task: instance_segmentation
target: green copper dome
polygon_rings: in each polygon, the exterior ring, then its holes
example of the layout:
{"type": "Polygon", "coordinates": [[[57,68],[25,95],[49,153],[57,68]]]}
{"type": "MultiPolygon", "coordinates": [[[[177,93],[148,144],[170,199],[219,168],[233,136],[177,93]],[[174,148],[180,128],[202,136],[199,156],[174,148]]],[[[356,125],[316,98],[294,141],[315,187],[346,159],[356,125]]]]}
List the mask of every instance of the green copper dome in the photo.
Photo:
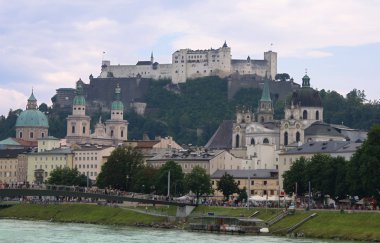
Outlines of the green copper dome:
{"type": "Polygon", "coordinates": [[[21,113],[17,119],[16,123],[16,127],[42,127],[47,128],[49,127],[47,117],[40,111],[36,109],[29,109],[22,112],[21,113]]]}
{"type": "Polygon", "coordinates": [[[83,92],[83,88],[81,79],[80,78],[77,82],[76,87],[76,95],[73,100],[73,105],[78,105],[85,106],[86,104],[85,97],[84,99],[83,92]]]}
{"type": "Polygon", "coordinates": [[[78,97],[78,95],[74,97],[73,101],[73,105],[80,105],[85,106],[86,104],[86,102],[84,96],[80,95],[78,97]]]}
{"type": "Polygon", "coordinates": [[[118,83],[115,89],[115,101],[112,102],[111,106],[111,110],[119,110],[123,111],[124,110],[124,106],[123,104],[120,100],[121,88],[120,89],[119,85],[118,83]]]}
{"type": "Polygon", "coordinates": [[[123,111],[124,110],[124,106],[122,102],[117,100],[118,101],[113,101],[111,107],[112,110],[119,110],[123,111]]]}

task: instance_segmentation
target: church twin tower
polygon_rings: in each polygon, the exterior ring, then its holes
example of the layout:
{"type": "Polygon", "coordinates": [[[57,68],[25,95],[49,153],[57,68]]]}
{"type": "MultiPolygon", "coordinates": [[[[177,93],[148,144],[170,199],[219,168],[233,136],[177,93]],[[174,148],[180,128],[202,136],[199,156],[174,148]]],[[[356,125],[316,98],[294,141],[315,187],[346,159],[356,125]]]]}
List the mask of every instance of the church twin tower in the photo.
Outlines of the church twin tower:
{"type": "Polygon", "coordinates": [[[72,115],[67,116],[67,134],[66,138],[68,143],[73,144],[84,144],[88,143],[92,144],[109,145],[116,145],[127,140],[128,130],[128,121],[123,119],[124,111],[124,106],[120,99],[121,91],[118,83],[115,89],[115,99],[111,105],[111,118],[103,124],[100,117],[98,122],[95,126],[95,132],[91,135],[90,122],[90,117],[86,115],[86,102],[83,93],[83,85],[80,79],[77,83],[76,92],[76,96],[74,97],[72,115]]]}

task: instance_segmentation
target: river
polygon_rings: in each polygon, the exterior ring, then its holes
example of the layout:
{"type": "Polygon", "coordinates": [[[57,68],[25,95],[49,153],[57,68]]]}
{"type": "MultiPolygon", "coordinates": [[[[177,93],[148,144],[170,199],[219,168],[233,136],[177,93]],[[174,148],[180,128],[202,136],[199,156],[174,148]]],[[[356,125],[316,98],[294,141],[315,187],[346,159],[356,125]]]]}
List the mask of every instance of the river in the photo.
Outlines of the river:
{"type": "Polygon", "coordinates": [[[229,235],[220,234],[202,233],[190,232],[182,230],[170,230],[117,226],[94,225],[88,224],[60,223],[41,221],[32,221],[16,220],[0,219],[0,242],[25,242],[29,243],[68,242],[73,243],[78,242],[82,243],[89,242],[108,242],[112,243],[121,242],[137,242],[141,243],[150,242],[158,243],[183,242],[195,242],[200,243],[205,242],[209,243],[216,242],[225,242],[231,243],[235,242],[266,243],[278,243],[282,242],[303,243],[331,242],[333,241],[305,239],[294,239],[266,236],[229,235]]]}

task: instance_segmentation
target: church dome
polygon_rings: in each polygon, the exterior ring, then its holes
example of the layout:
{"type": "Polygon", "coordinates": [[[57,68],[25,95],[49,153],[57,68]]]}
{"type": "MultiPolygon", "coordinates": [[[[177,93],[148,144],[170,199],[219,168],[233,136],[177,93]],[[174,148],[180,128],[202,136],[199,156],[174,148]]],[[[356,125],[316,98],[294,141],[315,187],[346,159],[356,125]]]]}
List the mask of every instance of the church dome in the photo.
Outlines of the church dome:
{"type": "Polygon", "coordinates": [[[122,102],[118,100],[114,101],[113,101],[111,106],[111,110],[119,110],[123,111],[124,110],[124,106],[122,102]]]}
{"type": "Polygon", "coordinates": [[[73,105],[80,105],[85,106],[86,104],[84,96],[80,95],[78,97],[78,95],[74,97],[73,101],[73,105]]]}
{"type": "Polygon", "coordinates": [[[322,100],[320,96],[318,91],[315,90],[310,87],[310,80],[309,76],[305,75],[303,78],[302,88],[293,93],[291,99],[291,104],[298,105],[305,107],[322,107],[322,100]]]}
{"type": "Polygon", "coordinates": [[[49,127],[47,118],[45,114],[40,111],[36,109],[29,109],[22,112],[21,113],[17,119],[16,123],[16,127],[40,127],[47,128],[49,127]]]}

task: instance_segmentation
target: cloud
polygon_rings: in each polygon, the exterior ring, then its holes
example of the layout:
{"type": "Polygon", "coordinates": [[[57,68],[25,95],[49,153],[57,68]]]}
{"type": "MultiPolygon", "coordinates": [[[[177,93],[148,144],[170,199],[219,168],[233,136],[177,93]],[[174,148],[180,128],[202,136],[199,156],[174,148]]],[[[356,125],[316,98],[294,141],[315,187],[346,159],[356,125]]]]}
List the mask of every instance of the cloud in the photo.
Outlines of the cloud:
{"type": "Polygon", "coordinates": [[[27,102],[28,97],[22,93],[15,90],[3,88],[0,88],[0,97],[4,97],[1,99],[0,114],[2,114],[7,115],[10,109],[15,110],[21,108],[21,109],[25,109],[27,102]]]}
{"type": "MultiPolygon", "coordinates": [[[[380,42],[380,16],[378,12],[380,1],[365,0],[361,1],[351,0],[344,1],[332,0],[299,1],[291,0],[266,1],[220,0],[175,2],[171,1],[125,1],[121,0],[97,1],[57,1],[53,4],[49,1],[4,1],[0,10],[0,70],[2,74],[0,78],[0,87],[9,88],[28,95],[32,86],[40,90],[40,100],[50,104],[50,99],[55,93],[55,89],[62,87],[74,87],[75,81],[81,78],[86,82],[90,73],[96,76],[100,73],[100,65],[103,51],[107,51],[104,57],[114,64],[132,64],[148,58],[152,50],[156,53],[155,48],[160,50],[160,55],[155,55],[157,61],[161,63],[170,62],[172,52],[181,48],[203,49],[220,47],[225,39],[232,50],[233,58],[245,58],[249,55],[255,59],[263,59],[263,52],[270,48],[270,43],[274,43],[273,50],[279,52],[279,63],[283,57],[292,58],[323,59],[334,54],[325,48],[336,46],[355,46],[380,42]],[[166,50],[164,56],[161,50],[166,50]]],[[[5,110],[9,108],[1,101],[5,98],[0,98],[0,109],[5,110]]]]}

